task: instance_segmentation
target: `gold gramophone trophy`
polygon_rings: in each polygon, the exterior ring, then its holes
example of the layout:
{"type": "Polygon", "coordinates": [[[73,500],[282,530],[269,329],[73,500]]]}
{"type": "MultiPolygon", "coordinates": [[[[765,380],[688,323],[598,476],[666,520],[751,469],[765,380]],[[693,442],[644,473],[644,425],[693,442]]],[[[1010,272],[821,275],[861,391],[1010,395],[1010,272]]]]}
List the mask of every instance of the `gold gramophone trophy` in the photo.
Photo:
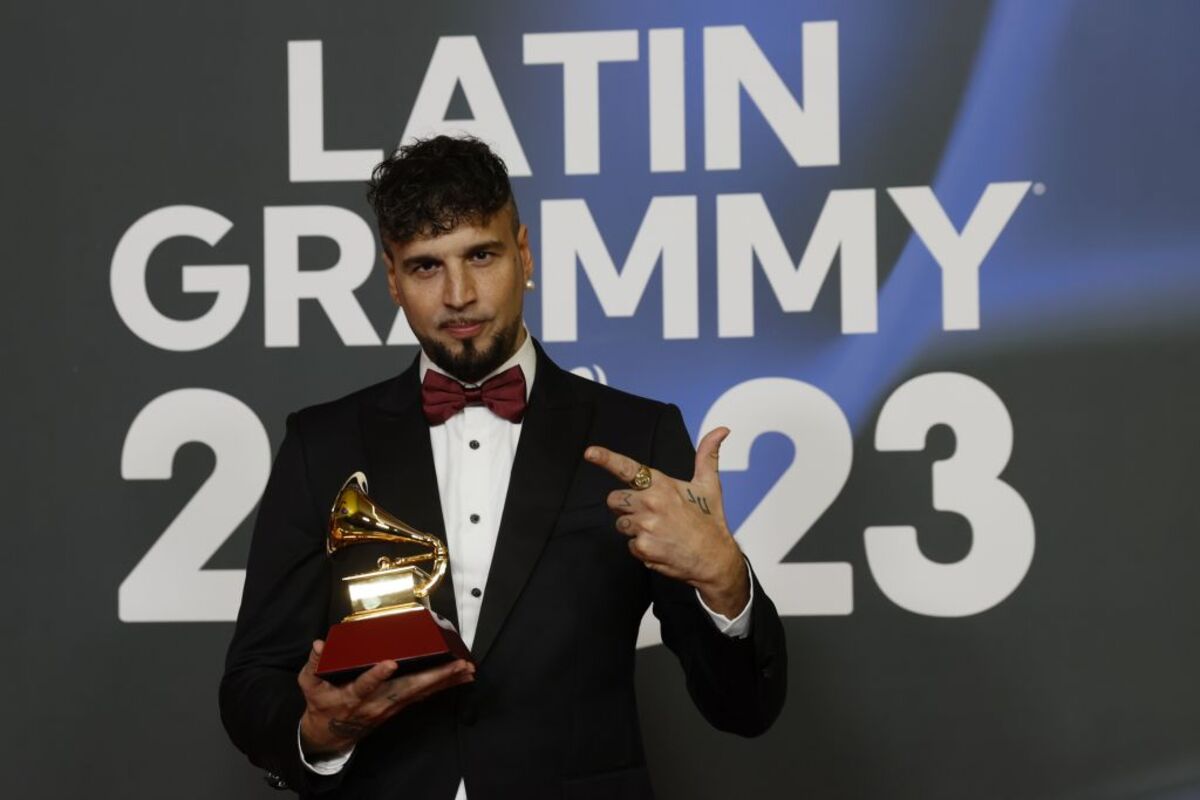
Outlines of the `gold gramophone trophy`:
{"type": "Polygon", "coordinates": [[[445,544],[436,536],[415,530],[376,505],[367,494],[366,476],[358,471],[344,483],[332,507],[325,551],[330,555],[346,547],[364,543],[405,543],[426,546],[431,551],[403,557],[379,557],[376,570],[343,578],[348,590],[352,612],[329,630],[316,674],[333,682],[345,682],[379,662],[390,659],[398,663],[397,675],[429,668],[457,658],[470,659],[470,652],[450,623],[435,617],[428,607],[428,597],[441,581],[449,564],[445,544]],[[414,564],[432,561],[432,575],[414,564]]]}

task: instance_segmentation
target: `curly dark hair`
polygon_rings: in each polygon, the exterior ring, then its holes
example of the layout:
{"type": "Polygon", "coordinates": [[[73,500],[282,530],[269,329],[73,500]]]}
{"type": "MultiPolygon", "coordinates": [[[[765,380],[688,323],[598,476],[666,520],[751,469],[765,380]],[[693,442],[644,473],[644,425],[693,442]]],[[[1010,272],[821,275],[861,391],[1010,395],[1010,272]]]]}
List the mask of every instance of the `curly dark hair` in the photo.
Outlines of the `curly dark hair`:
{"type": "Polygon", "coordinates": [[[473,137],[456,138],[440,135],[407,144],[376,166],[368,183],[367,197],[376,215],[380,235],[385,243],[403,244],[415,238],[441,235],[464,223],[484,224],[511,202],[514,233],[520,224],[505,164],[485,143],[473,137]]]}

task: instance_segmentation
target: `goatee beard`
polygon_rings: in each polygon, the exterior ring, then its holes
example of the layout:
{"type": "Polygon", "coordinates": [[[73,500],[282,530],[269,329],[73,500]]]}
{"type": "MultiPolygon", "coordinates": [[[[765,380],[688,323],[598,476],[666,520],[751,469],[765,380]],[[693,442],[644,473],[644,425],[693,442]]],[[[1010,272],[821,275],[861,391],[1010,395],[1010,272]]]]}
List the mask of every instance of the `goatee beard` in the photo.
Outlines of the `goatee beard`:
{"type": "Polygon", "coordinates": [[[463,383],[476,384],[496,369],[515,353],[519,336],[522,328],[519,317],[507,328],[494,335],[486,346],[478,347],[475,339],[461,340],[462,350],[457,354],[451,352],[446,346],[434,340],[418,337],[420,344],[433,363],[450,375],[463,383]]]}

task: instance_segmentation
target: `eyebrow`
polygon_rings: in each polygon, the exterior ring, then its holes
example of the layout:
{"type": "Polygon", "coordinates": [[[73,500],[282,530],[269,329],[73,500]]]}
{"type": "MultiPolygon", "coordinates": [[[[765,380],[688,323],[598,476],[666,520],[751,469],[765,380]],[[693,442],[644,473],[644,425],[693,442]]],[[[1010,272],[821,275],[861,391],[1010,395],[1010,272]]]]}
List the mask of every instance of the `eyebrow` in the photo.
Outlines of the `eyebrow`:
{"type": "Polygon", "coordinates": [[[483,249],[500,250],[504,249],[504,243],[500,240],[494,239],[475,243],[463,249],[463,254],[468,254],[483,249]]]}
{"type": "Polygon", "coordinates": [[[407,268],[432,263],[438,263],[441,259],[429,254],[420,254],[404,258],[401,262],[401,266],[407,268]]]}
{"type": "MultiPolygon", "coordinates": [[[[459,253],[464,256],[483,249],[503,250],[505,246],[503,240],[493,239],[484,241],[471,243],[459,253]]],[[[402,267],[408,267],[431,263],[439,263],[443,260],[436,255],[418,253],[418,254],[405,258],[401,262],[402,267]]]]}

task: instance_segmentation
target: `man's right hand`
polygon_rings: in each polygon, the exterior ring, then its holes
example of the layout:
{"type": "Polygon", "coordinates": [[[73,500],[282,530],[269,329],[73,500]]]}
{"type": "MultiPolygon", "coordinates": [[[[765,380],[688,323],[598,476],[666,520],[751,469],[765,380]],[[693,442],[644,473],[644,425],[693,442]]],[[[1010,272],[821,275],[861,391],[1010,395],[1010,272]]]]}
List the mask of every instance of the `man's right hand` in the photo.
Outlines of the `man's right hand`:
{"type": "Polygon", "coordinates": [[[391,678],[397,667],[395,660],[380,662],[351,682],[341,686],[332,684],[318,677],[315,672],[324,644],[322,640],[315,640],[308,659],[297,679],[308,705],[300,721],[300,735],[303,752],[307,759],[329,758],[347,753],[363,737],[409,704],[419,701],[439,691],[473,681],[475,668],[470,662],[460,659],[429,670],[391,678]]]}

